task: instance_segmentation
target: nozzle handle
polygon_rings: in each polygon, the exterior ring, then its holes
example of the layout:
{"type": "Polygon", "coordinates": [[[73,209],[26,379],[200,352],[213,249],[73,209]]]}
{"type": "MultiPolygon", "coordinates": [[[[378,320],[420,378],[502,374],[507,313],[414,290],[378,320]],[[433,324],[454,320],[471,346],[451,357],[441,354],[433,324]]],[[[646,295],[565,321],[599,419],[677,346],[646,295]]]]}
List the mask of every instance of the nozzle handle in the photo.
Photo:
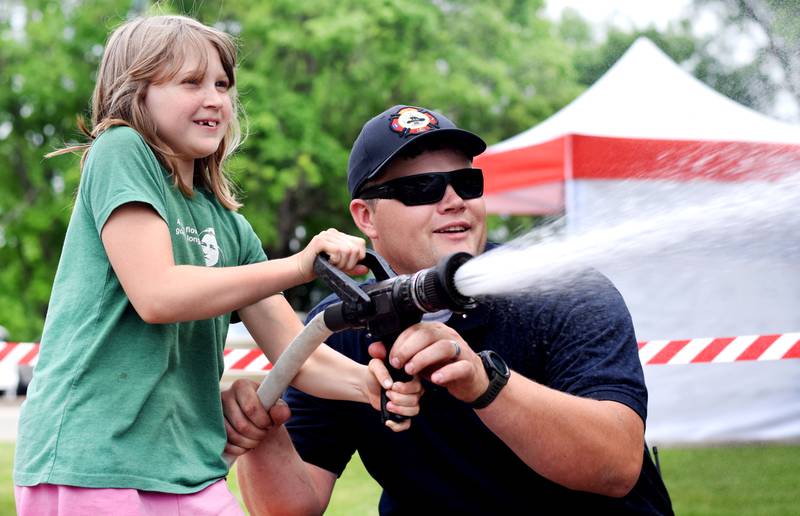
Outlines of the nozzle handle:
{"type": "MultiPolygon", "coordinates": [[[[384,336],[380,339],[385,345],[387,353],[384,363],[391,376],[394,381],[407,382],[412,380],[413,376],[408,374],[402,369],[398,369],[392,366],[389,362],[389,353],[396,339],[399,334],[384,336]]],[[[388,399],[386,395],[386,390],[382,388],[381,397],[381,410],[382,422],[385,424],[387,420],[398,422],[403,422],[410,417],[397,414],[389,411],[386,406],[388,399]]]]}
{"type": "MultiPolygon", "coordinates": [[[[314,271],[318,278],[325,282],[344,303],[349,304],[361,303],[370,304],[370,297],[364,291],[357,282],[329,262],[329,257],[325,252],[318,254],[314,261],[314,271]]],[[[372,249],[367,249],[365,257],[358,263],[366,266],[373,274],[377,281],[386,280],[396,275],[388,263],[372,249]]]]}
{"type": "Polygon", "coordinates": [[[372,249],[367,249],[365,257],[359,263],[368,267],[377,281],[382,281],[396,276],[397,275],[385,259],[372,249]]]}
{"type": "Polygon", "coordinates": [[[352,278],[340,270],[329,262],[329,256],[325,253],[321,253],[314,259],[314,271],[318,278],[322,279],[337,295],[340,299],[346,303],[370,303],[370,298],[352,278]]]}

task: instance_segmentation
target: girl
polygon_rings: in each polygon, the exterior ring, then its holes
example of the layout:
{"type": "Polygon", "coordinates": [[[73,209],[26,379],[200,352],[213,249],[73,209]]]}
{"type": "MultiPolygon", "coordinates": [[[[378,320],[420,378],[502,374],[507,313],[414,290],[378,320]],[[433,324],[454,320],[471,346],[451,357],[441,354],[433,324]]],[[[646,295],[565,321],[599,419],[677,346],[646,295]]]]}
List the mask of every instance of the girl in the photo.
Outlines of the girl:
{"type": "MultiPolygon", "coordinates": [[[[313,258],[324,250],[341,269],[359,273],[357,262],[364,254],[364,241],[329,229],[316,236],[302,252],[288,258],[268,261],[250,225],[234,211],[239,207],[221,165],[240,141],[234,84],[235,46],[228,35],[186,17],[158,16],[134,20],[118,28],[110,37],[100,67],[92,105],[92,128],[82,161],[82,176],[55,281],[42,338],[40,358],[21,416],[14,475],[18,514],[242,514],[238,504],[225,485],[226,465],[221,456],[227,440],[219,394],[223,347],[232,310],[237,312],[268,357],[274,361],[302,326],[280,291],[311,279],[313,258]]],[[[295,380],[296,386],[318,396],[379,404],[378,380],[389,379],[384,369],[374,372],[321,345],[295,380]]],[[[408,416],[417,412],[418,385],[394,397],[393,411],[408,416]]]]}

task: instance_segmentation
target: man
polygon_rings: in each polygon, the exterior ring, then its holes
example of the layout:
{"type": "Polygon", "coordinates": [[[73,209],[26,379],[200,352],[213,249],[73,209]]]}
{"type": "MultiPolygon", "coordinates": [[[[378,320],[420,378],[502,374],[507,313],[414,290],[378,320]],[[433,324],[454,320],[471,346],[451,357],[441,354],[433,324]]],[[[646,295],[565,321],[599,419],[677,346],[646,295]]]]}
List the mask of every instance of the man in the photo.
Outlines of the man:
{"type": "MultiPolygon", "coordinates": [[[[410,431],[397,434],[382,427],[378,412],[351,403],[322,400],[291,389],[285,397],[293,415],[284,428],[279,426],[289,414],[285,407],[273,407],[271,421],[255,400],[253,382],[238,382],[224,395],[231,452],[259,446],[242,457],[238,471],[244,497],[253,512],[323,512],[337,478],[355,451],[383,490],[380,513],[508,514],[545,512],[623,514],[627,513],[672,514],[669,496],[647,452],[644,437],[647,395],[630,316],[618,291],[601,274],[589,270],[562,289],[537,290],[511,299],[496,298],[462,314],[436,314],[439,321],[423,321],[402,333],[389,353],[393,365],[425,379],[425,391],[410,431]]],[[[366,123],[354,145],[348,166],[351,215],[358,226],[397,273],[410,273],[435,265],[440,258],[457,251],[481,254],[487,242],[481,171],[471,168],[471,159],[486,148],[483,141],[432,110],[396,105],[366,123]]],[[[334,348],[362,363],[385,352],[381,344],[372,344],[364,331],[343,331],[326,340],[334,348]]],[[[324,308],[325,300],[311,315],[324,308]]]]}

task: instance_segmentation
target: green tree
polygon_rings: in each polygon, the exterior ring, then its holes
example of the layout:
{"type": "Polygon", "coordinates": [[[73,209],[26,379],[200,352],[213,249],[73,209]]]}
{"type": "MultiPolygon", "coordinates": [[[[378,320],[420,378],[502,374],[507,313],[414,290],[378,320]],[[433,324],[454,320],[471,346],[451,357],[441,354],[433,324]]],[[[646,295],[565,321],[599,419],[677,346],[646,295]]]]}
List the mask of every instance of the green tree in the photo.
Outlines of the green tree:
{"type": "Polygon", "coordinates": [[[8,328],[13,339],[20,340],[38,338],[78,179],[77,159],[69,156],[45,161],[44,154],[77,137],[76,116],[86,112],[93,85],[92,81],[109,25],[124,17],[126,2],[104,2],[102,7],[91,2],[84,5],[30,0],[24,3],[5,2],[0,9],[0,323],[8,328]]]}
{"type": "MultiPolygon", "coordinates": [[[[229,0],[223,3],[159,2],[157,10],[189,14],[238,36],[241,49],[239,89],[249,122],[249,136],[230,166],[244,194],[244,213],[253,224],[270,256],[284,256],[301,247],[316,231],[332,226],[353,231],[347,210],[346,169],[348,151],[364,120],[394,103],[422,104],[445,112],[459,124],[484,136],[491,143],[510,136],[542,120],[574,97],[579,91],[569,51],[540,14],[541,1],[505,0],[489,3],[472,0],[451,1],[351,0],[229,0]]],[[[80,141],[74,117],[87,114],[93,79],[108,31],[134,12],[147,8],[146,1],[3,2],[0,11],[0,226],[0,323],[9,329],[14,340],[38,339],[79,175],[77,158],[68,156],[45,160],[43,155],[69,141],[80,141]]],[[[311,301],[307,288],[290,291],[297,308],[306,308],[311,301]]]]}
{"type": "Polygon", "coordinates": [[[667,30],[661,31],[652,26],[633,30],[624,30],[614,26],[596,28],[592,26],[575,9],[565,9],[558,23],[558,31],[561,38],[572,50],[578,80],[581,85],[588,87],[595,83],[628,49],[637,38],[644,36],[652,41],[675,61],[681,63],[692,57],[697,51],[699,43],[691,32],[691,27],[688,21],[673,23],[667,30]],[[602,29],[603,35],[598,42],[597,29],[602,29]]]}
{"type": "Polygon", "coordinates": [[[744,104],[766,113],[774,114],[777,95],[782,93],[784,100],[794,106],[795,122],[800,118],[800,22],[800,0],[695,0],[696,9],[715,13],[722,28],[718,34],[704,36],[696,60],[695,75],[722,93],[744,104]],[[731,61],[727,56],[734,56],[741,47],[752,47],[752,59],[746,62],[731,61]]]}
{"type": "MultiPolygon", "coordinates": [[[[568,53],[539,13],[541,2],[504,1],[488,4],[478,1],[449,2],[386,0],[370,2],[351,0],[226,1],[222,11],[210,9],[193,12],[206,22],[217,19],[240,37],[243,52],[240,74],[240,92],[249,117],[250,137],[233,164],[246,197],[244,212],[263,240],[269,255],[283,256],[298,249],[313,233],[330,226],[355,231],[347,211],[346,168],[349,149],[365,119],[395,103],[421,104],[443,111],[464,127],[477,132],[491,142],[510,136],[550,115],[578,93],[568,53]]],[[[308,308],[308,289],[300,287],[289,293],[295,307],[308,308]]]]}
{"type": "Polygon", "coordinates": [[[624,30],[617,27],[606,27],[605,34],[598,44],[594,29],[577,11],[566,9],[558,25],[559,35],[573,50],[579,82],[587,87],[592,84],[614,64],[636,38],[646,35],[674,60],[686,67],[696,77],[717,91],[742,104],[773,116],[777,96],[782,92],[796,107],[795,112],[800,114],[800,22],[800,2],[783,0],[695,0],[690,14],[684,19],[673,23],[665,30],[648,27],[642,29],[624,30]],[[698,25],[698,19],[707,24],[713,18],[720,27],[711,32],[698,25]],[[732,59],[740,54],[744,48],[752,48],[752,60],[732,59]]]}

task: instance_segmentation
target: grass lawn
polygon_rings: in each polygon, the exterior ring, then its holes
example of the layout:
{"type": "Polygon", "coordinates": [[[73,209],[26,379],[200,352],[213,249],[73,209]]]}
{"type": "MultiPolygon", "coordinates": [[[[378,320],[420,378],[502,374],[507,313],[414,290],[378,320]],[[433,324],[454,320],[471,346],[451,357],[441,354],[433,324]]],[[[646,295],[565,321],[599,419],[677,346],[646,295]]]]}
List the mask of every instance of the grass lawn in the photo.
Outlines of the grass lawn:
{"type": "MultiPolygon", "coordinates": [[[[772,445],[710,448],[660,449],[659,454],[662,472],[673,501],[675,513],[682,516],[701,515],[717,516],[726,515],[796,515],[800,506],[800,445],[772,445]]],[[[345,515],[352,516],[377,514],[377,502],[380,491],[356,457],[337,484],[327,515],[345,515]]],[[[11,475],[13,443],[0,443],[0,516],[11,516],[15,515],[11,475]]],[[[231,476],[231,486],[238,496],[238,488],[234,472],[231,476]]]]}
{"type": "MultiPolygon", "coordinates": [[[[325,516],[344,516],[377,515],[378,502],[381,492],[380,488],[369,475],[357,455],[349,464],[342,476],[338,479],[327,511],[325,516]]],[[[231,490],[241,499],[238,489],[238,483],[236,477],[236,468],[234,467],[229,479],[231,490]]],[[[0,516],[4,516],[1,511],[0,516]]]]}
{"type": "Polygon", "coordinates": [[[662,475],[672,497],[675,513],[681,516],[704,515],[712,516],[731,515],[768,515],[772,516],[800,514],[800,445],[775,446],[726,447],[659,450],[662,475]]]}
{"type": "Polygon", "coordinates": [[[0,516],[15,516],[14,498],[12,476],[13,452],[14,447],[13,443],[2,442],[0,445],[0,516]]]}

